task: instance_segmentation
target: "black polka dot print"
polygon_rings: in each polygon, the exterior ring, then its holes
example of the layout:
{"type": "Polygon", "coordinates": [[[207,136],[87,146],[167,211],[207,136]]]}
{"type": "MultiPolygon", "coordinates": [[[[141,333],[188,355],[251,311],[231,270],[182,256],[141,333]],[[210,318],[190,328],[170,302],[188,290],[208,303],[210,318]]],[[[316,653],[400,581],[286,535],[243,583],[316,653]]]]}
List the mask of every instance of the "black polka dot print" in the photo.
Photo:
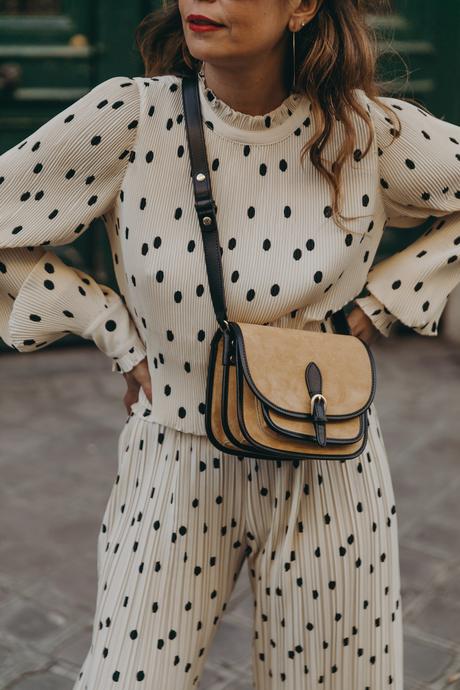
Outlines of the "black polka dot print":
{"type": "Polygon", "coordinates": [[[460,196],[460,179],[458,168],[460,157],[460,127],[435,117],[415,105],[399,99],[384,97],[383,101],[398,115],[402,123],[402,135],[394,141],[394,145],[388,146],[394,128],[388,117],[372,104],[371,113],[374,117],[379,144],[379,181],[382,192],[387,224],[394,227],[403,227],[420,224],[431,215],[445,217],[441,219],[435,217],[431,226],[414,243],[378,264],[370,271],[367,283],[369,294],[356,300],[383,335],[388,336],[393,323],[398,319],[422,335],[437,335],[439,321],[452,285],[459,281],[460,273],[449,286],[445,267],[456,262],[459,253],[455,249],[455,239],[459,236],[458,203],[460,196]]]}
{"type": "MultiPolygon", "coordinates": [[[[370,407],[367,449],[354,461],[332,464],[325,461],[281,463],[224,455],[212,446],[205,434],[205,387],[210,341],[217,327],[207,280],[200,229],[195,212],[179,77],[165,74],[160,77],[114,77],[102,83],[0,157],[0,335],[17,351],[35,351],[72,332],[91,340],[111,359],[113,372],[126,373],[147,356],[154,394],[150,403],[142,388],[120,435],[118,471],[102,522],[98,544],[98,592],[92,641],[73,690],[101,687],[153,687],[161,676],[163,689],[197,686],[212,637],[221,619],[244,560],[254,595],[254,680],[256,689],[346,687],[349,677],[359,677],[362,688],[402,688],[402,629],[395,501],[376,408],[370,407]],[[119,291],[96,282],[92,276],[63,262],[49,246],[71,242],[88,230],[97,216],[105,222],[119,291]]],[[[331,332],[331,315],[365,289],[368,294],[355,300],[386,337],[397,318],[422,335],[435,335],[449,292],[459,280],[460,128],[400,99],[384,99],[402,122],[402,134],[389,146],[396,124],[362,92],[357,93],[373,119],[376,141],[368,153],[361,123],[351,158],[345,165],[344,230],[334,222],[330,189],[308,162],[300,167],[300,150],[316,124],[308,97],[292,93],[272,112],[254,116],[235,111],[208,89],[201,74],[199,84],[205,138],[217,214],[228,311],[235,320],[331,332]],[[403,251],[372,265],[385,227],[412,227],[433,216],[430,227],[403,251]]]]}
{"type": "Polygon", "coordinates": [[[0,213],[0,248],[2,274],[0,278],[0,334],[5,342],[18,351],[36,351],[71,332],[86,338],[91,338],[100,349],[113,358],[114,364],[128,370],[146,356],[146,349],[121,295],[107,286],[98,284],[91,276],[64,263],[47,245],[71,242],[89,228],[92,221],[106,209],[111,196],[115,200],[129,161],[123,154],[134,146],[139,115],[139,90],[133,78],[115,77],[99,84],[87,94],[46,123],[28,138],[0,156],[0,191],[3,199],[0,213]]]}
{"type": "Polygon", "coordinates": [[[395,498],[375,404],[369,410],[369,445],[356,462],[328,463],[322,460],[306,462],[271,462],[226,455],[215,449],[204,435],[189,435],[133,413],[129,415],[119,438],[120,455],[118,469],[101,523],[97,547],[98,569],[98,594],[92,643],[81,666],[74,690],[115,681],[141,685],[163,673],[168,688],[197,686],[205,667],[205,660],[217,626],[223,618],[238,576],[250,578],[254,602],[254,634],[253,675],[256,688],[285,687],[294,690],[302,677],[302,686],[310,690],[353,671],[370,687],[376,676],[385,684],[391,675],[393,686],[402,689],[402,613],[395,498]],[[206,537],[206,551],[197,549],[197,542],[206,537]],[[275,535],[273,524],[286,526],[275,535]]]}

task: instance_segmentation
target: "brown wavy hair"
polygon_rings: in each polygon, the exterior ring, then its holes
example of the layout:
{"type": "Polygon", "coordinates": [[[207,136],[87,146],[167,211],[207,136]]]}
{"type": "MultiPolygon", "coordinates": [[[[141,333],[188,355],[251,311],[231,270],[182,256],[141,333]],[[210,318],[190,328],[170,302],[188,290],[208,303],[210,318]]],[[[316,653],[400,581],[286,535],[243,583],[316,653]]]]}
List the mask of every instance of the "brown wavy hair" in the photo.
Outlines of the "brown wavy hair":
{"type": "MultiPolygon", "coordinates": [[[[385,82],[381,82],[377,77],[378,35],[367,21],[367,13],[392,12],[387,0],[323,0],[313,19],[297,32],[296,39],[295,92],[306,94],[310,101],[314,120],[319,126],[301,150],[301,162],[309,150],[311,163],[327,180],[333,191],[332,215],[339,226],[347,231],[338,218],[350,220],[357,218],[344,216],[338,210],[343,197],[340,182],[343,165],[349,156],[365,157],[371,146],[373,135],[371,116],[356,96],[355,89],[362,89],[372,101],[384,109],[394,126],[391,130],[394,139],[401,133],[401,122],[395,112],[377,98],[386,92],[385,82]],[[320,156],[333,131],[335,119],[342,121],[345,134],[343,144],[330,170],[320,156]],[[368,127],[369,135],[365,151],[355,150],[355,130],[349,108],[363,118],[368,127]]],[[[182,22],[177,0],[163,0],[163,6],[145,16],[135,30],[136,43],[144,63],[146,77],[164,75],[191,76],[201,68],[202,62],[194,58],[188,49],[182,27],[182,22]]],[[[292,73],[293,66],[291,57],[286,67],[292,73]]],[[[414,99],[405,99],[428,111],[414,99]]]]}

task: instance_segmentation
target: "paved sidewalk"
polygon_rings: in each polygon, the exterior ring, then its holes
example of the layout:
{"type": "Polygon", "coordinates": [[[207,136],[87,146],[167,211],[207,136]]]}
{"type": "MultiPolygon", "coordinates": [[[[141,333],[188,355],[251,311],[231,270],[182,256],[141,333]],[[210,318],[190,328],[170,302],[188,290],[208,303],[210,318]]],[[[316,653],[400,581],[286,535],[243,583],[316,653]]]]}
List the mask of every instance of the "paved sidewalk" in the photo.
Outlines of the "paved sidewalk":
{"type": "MultiPolygon", "coordinates": [[[[93,346],[24,354],[0,354],[1,389],[0,404],[0,690],[70,690],[89,646],[96,587],[96,540],[102,515],[115,474],[117,437],[125,421],[123,377],[111,372],[108,359],[93,346]]],[[[405,690],[460,690],[460,348],[431,337],[394,335],[373,345],[378,375],[376,403],[393,474],[398,513],[402,575],[402,599],[405,628],[405,690]]],[[[246,567],[242,571],[225,614],[217,631],[200,688],[204,690],[251,690],[250,656],[252,601],[246,567]]]]}

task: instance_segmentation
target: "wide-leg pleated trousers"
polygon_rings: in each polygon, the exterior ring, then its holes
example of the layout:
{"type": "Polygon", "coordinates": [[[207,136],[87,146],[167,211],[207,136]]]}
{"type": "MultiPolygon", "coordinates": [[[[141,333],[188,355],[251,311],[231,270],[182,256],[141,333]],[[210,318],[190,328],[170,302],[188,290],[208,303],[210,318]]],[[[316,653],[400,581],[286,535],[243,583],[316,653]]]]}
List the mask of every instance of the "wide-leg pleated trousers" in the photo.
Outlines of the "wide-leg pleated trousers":
{"type": "Polygon", "coordinates": [[[73,690],[185,690],[198,687],[211,642],[223,616],[245,557],[248,561],[253,597],[253,642],[252,646],[253,684],[257,690],[403,690],[403,648],[397,516],[391,477],[375,404],[369,408],[369,436],[365,452],[355,459],[343,461],[286,461],[260,460],[222,454],[205,437],[182,432],[130,413],[119,437],[118,471],[105,509],[97,544],[98,589],[91,645],[73,690]]]}

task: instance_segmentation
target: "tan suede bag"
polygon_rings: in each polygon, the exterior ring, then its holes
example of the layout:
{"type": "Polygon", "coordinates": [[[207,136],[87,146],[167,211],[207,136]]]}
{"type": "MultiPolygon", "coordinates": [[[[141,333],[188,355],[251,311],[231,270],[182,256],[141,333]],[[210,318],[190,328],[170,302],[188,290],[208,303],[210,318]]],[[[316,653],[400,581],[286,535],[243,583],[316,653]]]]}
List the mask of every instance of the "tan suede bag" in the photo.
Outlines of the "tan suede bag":
{"type": "Polygon", "coordinates": [[[220,247],[217,229],[216,206],[212,194],[203,131],[197,79],[184,76],[182,93],[196,209],[201,229],[208,277],[213,305],[219,327],[212,338],[206,392],[205,426],[208,438],[215,447],[229,454],[265,459],[289,460],[323,459],[344,461],[361,455],[366,446],[368,421],[367,411],[374,398],[376,385],[376,370],[373,355],[367,343],[351,334],[343,308],[331,315],[335,332],[320,332],[258,324],[227,321],[220,247]]]}

